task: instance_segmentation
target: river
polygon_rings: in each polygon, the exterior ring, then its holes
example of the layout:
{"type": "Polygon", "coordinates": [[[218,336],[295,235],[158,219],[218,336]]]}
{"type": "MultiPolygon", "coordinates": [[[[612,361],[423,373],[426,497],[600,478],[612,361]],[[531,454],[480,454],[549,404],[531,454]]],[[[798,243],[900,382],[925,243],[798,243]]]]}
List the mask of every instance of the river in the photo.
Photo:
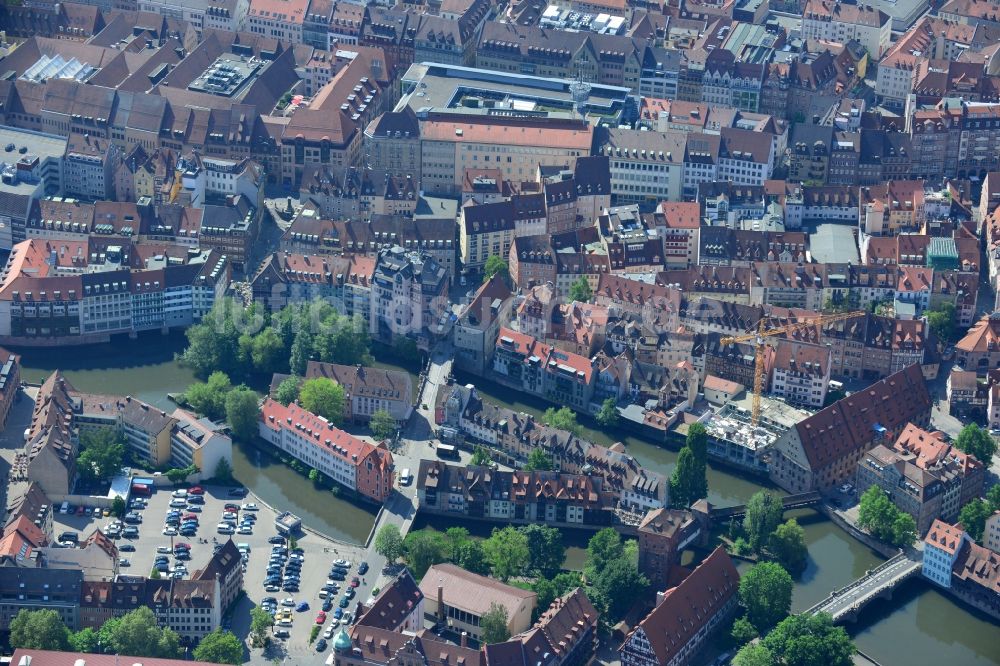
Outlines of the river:
{"type": "MultiPolygon", "coordinates": [[[[911,666],[950,664],[957,666],[994,666],[1000,663],[1000,642],[996,625],[951,600],[922,581],[911,581],[898,591],[893,601],[876,602],[849,628],[859,648],[886,666],[901,664],[911,666]]],[[[195,378],[172,359],[184,346],[183,334],[153,335],[83,349],[21,350],[24,381],[39,382],[54,369],[61,368],[72,385],[81,390],[134,396],[166,409],[172,406],[165,394],[183,391],[195,378]]],[[[248,445],[234,448],[234,470],[236,477],[272,506],[298,514],[307,526],[341,539],[362,543],[375,520],[373,511],[316,489],[298,474],[248,445]]],[[[806,609],[835,588],[848,583],[882,560],[879,556],[808,510],[794,513],[803,524],[809,549],[809,565],[794,589],[793,610],[806,609]]],[[[586,426],[584,436],[606,445],[620,440],[641,463],[669,475],[677,454],[626,434],[615,438],[586,426]]],[[[745,502],[760,486],[759,482],[710,465],[709,474],[710,501],[721,506],[745,502]]],[[[524,395],[479,381],[475,382],[484,396],[518,410],[539,415],[545,408],[538,401],[524,402],[524,395]]],[[[567,566],[582,566],[586,534],[567,534],[569,548],[567,566]]]]}

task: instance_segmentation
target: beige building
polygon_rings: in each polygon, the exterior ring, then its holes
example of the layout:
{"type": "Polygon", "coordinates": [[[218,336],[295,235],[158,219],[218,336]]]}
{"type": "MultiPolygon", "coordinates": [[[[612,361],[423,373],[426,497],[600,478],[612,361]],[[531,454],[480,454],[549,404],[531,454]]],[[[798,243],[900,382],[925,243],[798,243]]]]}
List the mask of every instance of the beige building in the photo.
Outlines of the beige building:
{"type": "Polygon", "coordinates": [[[507,611],[508,619],[507,630],[512,635],[525,631],[531,626],[531,616],[537,601],[536,593],[506,585],[494,579],[474,574],[452,564],[445,563],[431,566],[419,584],[424,598],[426,613],[444,621],[456,633],[467,632],[470,637],[478,640],[480,636],[480,619],[495,602],[507,611]]]}
{"type": "Polygon", "coordinates": [[[888,50],[891,40],[891,19],[886,13],[867,5],[853,5],[831,0],[809,0],[803,10],[801,37],[805,39],[812,39],[847,44],[850,40],[855,40],[865,47],[872,57],[878,59],[888,50]]]}
{"type": "Polygon", "coordinates": [[[983,539],[986,547],[995,552],[1000,553],[1000,511],[996,511],[986,520],[983,539]]]}

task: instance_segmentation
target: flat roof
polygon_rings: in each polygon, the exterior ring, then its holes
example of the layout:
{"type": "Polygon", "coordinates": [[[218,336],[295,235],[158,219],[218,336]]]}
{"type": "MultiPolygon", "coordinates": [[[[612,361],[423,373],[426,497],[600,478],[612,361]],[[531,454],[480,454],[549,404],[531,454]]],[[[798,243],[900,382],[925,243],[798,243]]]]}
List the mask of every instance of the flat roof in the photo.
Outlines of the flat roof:
{"type": "Polygon", "coordinates": [[[820,224],[810,236],[810,251],[815,262],[822,263],[833,263],[859,265],[861,261],[853,226],[836,224],[820,224]]]}

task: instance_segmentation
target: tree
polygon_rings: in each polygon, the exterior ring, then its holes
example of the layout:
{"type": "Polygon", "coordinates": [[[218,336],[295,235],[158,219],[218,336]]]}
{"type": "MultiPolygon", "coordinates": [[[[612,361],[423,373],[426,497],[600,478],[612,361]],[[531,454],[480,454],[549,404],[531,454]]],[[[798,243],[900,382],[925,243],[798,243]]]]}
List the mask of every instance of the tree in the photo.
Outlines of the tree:
{"type": "Polygon", "coordinates": [[[972,500],[964,506],[963,506],[959,515],[959,521],[963,528],[973,540],[981,542],[985,528],[985,522],[993,513],[989,503],[978,498],[972,500]]]}
{"type": "Polygon", "coordinates": [[[468,571],[482,575],[488,575],[490,572],[490,566],[486,559],[485,553],[481,542],[473,539],[466,539],[453,547],[452,552],[452,560],[454,564],[468,571]]]}
{"type": "Polygon", "coordinates": [[[393,436],[397,430],[397,423],[390,413],[384,409],[379,409],[374,412],[371,418],[369,425],[374,438],[378,440],[384,440],[393,436]]]}
{"type": "Polygon", "coordinates": [[[246,441],[251,440],[258,432],[259,403],[257,393],[245,386],[241,385],[228,393],[225,398],[225,405],[226,419],[234,435],[239,439],[246,441]]]}
{"type": "Polygon", "coordinates": [[[699,464],[690,448],[684,445],[679,453],[676,465],[671,476],[669,490],[671,503],[676,507],[685,508],[705,495],[701,489],[707,490],[707,485],[704,481],[705,475],[705,467],[699,464]]]}
{"type": "Polygon", "coordinates": [[[553,470],[555,466],[551,456],[541,448],[533,448],[529,454],[526,462],[522,468],[526,471],[540,470],[539,471],[553,470]]]}
{"type": "Polygon", "coordinates": [[[569,296],[572,301],[589,302],[593,296],[593,291],[586,277],[581,276],[581,277],[570,285],[569,296]]]}
{"type": "Polygon", "coordinates": [[[756,629],[745,616],[734,621],[731,631],[731,636],[738,645],[745,645],[751,641],[759,635],[756,629]]]}
{"type": "Polygon", "coordinates": [[[760,553],[766,544],[771,535],[781,522],[783,509],[781,501],[767,491],[758,491],[750,499],[747,504],[743,525],[744,531],[753,551],[760,553]]]}
{"type": "Polygon", "coordinates": [[[255,371],[267,375],[285,370],[287,357],[285,345],[277,330],[269,326],[263,329],[260,333],[253,337],[250,350],[250,359],[255,371]]]}
{"type": "Polygon", "coordinates": [[[311,482],[316,486],[319,487],[321,483],[322,477],[322,473],[317,470],[318,469],[313,468],[309,470],[308,477],[311,482]]]}
{"type": "Polygon", "coordinates": [[[532,585],[532,589],[538,594],[536,611],[540,614],[547,610],[554,600],[583,585],[580,574],[574,571],[560,573],[551,578],[538,578],[532,585]]]}
{"type": "Polygon", "coordinates": [[[805,542],[804,531],[793,517],[777,527],[771,535],[769,543],[769,549],[784,568],[791,573],[800,573],[806,566],[808,552],[805,542]]]}
{"type": "Polygon", "coordinates": [[[227,484],[234,482],[233,471],[231,465],[227,459],[223,458],[218,461],[213,477],[218,483],[227,484]]]}
{"type": "Polygon", "coordinates": [[[311,332],[307,328],[303,327],[295,335],[290,351],[289,364],[291,372],[295,375],[301,376],[305,374],[309,360],[311,356],[313,344],[313,337],[311,332]]]}
{"type": "Polygon", "coordinates": [[[116,495],[112,501],[111,513],[118,518],[122,518],[126,510],[127,506],[123,497],[116,495]]]}
{"type": "Polygon", "coordinates": [[[172,484],[179,484],[183,483],[193,474],[197,473],[199,470],[197,466],[192,463],[185,467],[181,468],[172,468],[166,471],[166,475],[172,484]]]}
{"type": "Polygon", "coordinates": [[[587,551],[587,559],[585,567],[585,573],[588,580],[594,581],[610,562],[624,557],[624,547],[620,535],[612,528],[605,528],[595,533],[588,542],[587,551]]]}
{"type": "Polygon", "coordinates": [[[702,423],[696,422],[690,426],[687,433],[685,445],[691,450],[697,462],[702,465],[707,465],[707,457],[708,435],[707,430],[702,423]]]}
{"type": "Polygon", "coordinates": [[[735,656],[732,662],[732,666],[778,666],[770,650],[762,644],[757,643],[750,645],[744,645],[735,656]]]}
{"type": "Polygon", "coordinates": [[[864,492],[860,499],[859,509],[858,526],[868,531],[878,539],[889,542],[893,541],[893,525],[900,512],[881,488],[873,485],[864,492]]]}
{"type": "Polygon", "coordinates": [[[88,626],[80,631],[69,633],[69,645],[71,651],[83,653],[98,653],[100,649],[98,632],[88,626]]]}
{"type": "Polygon", "coordinates": [[[991,465],[992,458],[997,450],[997,442],[988,432],[974,423],[970,423],[963,427],[955,441],[955,445],[961,450],[974,456],[987,467],[991,465]]]}
{"type": "Polygon", "coordinates": [[[483,550],[486,560],[490,565],[494,576],[506,583],[514,575],[523,575],[530,561],[530,552],[527,536],[512,525],[501,529],[494,528],[490,537],[483,542],[483,550]]]}
{"type": "Polygon", "coordinates": [[[550,578],[560,572],[565,558],[565,548],[562,537],[562,532],[557,528],[536,524],[532,524],[518,528],[521,533],[525,535],[529,551],[529,568],[543,578],[550,578]]]}
{"type": "Polygon", "coordinates": [[[625,557],[609,562],[599,574],[593,584],[594,588],[602,595],[607,604],[608,613],[614,620],[621,619],[637,599],[642,597],[649,584],[648,579],[639,572],[637,564],[632,557],[625,557]]]}
{"type": "Polygon", "coordinates": [[[927,311],[926,315],[929,326],[941,343],[947,345],[954,341],[957,321],[955,304],[944,301],[935,308],[927,311]]]}
{"type": "Polygon", "coordinates": [[[475,466],[486,466],[492,463],[492,459],[490,453],[488,450],[481,446],[477,446],[474,451],[470,461],[470,465],[475,466]]]}
{"type": "Polygon", "coordinates": [[[483,279],[484,283],[490,281],[494,275],[499,275],[504,282],[508,283],[510,277],[508,263],[501,257],[497,255],[492,255],[487,258],[484,266],[483,279]]]}
{"type": "Polygon", "coordinates": [[[217,371],[208,376],[207,382],[191,384],[185,392],[184,399],[195,411],[213,420],[222,419],[225,415],[225,396],[232,388],[230,378],[223,372],[217,371]]]}
{"type": "Polygon", "coordinates": [[[558,409],[552,408],[547,408],[543,415],[543,420],[545,424],[551,427],[568,431],[578,437],[582,430],[581,426],[577,423],[576,414],[568,407],[563,407],[558,409]]]}
{"type": "Polygon", "coordinates": [[[299,401],[302,407],[308,411],[325,418],[335,425],[340,425],[343,420],[345,393],[343,387],[329,379],[324,377],[317,377],[304,381],[300,390],[299,401]]]}
{"type": "Polygon", "coordinates": [[[481,637],[481,643],[486,645],[504,642],[510,638],[510,634],[508,628],[508,613],[505,607],[496,602],[492,602],[488,611],[482,615],[480,619],[481,637]]]}
{"type": "Polygon", "coordinates": [[[298,398],[299,386],[302,379],[292,374],[281,381],[275,391],[275,400],[281,404],[286,406],[293,402],[298,398]]]}
{"type": "Polygon", "coordinates": [[[891,526],[892,535],[891,542],[893,546],[902,547],[911,546],[916,537],[916,523],[913,517],[909,514],[899,510],[891,526]]]}
{"type": "Polygon", "coordinates": [[[161,574],[159,570],[154,568],[150,572],[149,578],[154,580],[158,580],[162,578],[161,574]]]}
{"type": "Polygon", "coordinates": [[[1000,510],[1000,483],[992,485],[986,495],[987,502],[988,502],[992,511],[996,511],[1000,510]]]}
{"type": "Polygon", "coordinates": [[[241,641],[232,633],[219,628],[204,636],[192,653],[196,660],[213,663],[238,665],[243,662],[244,652],[244,647],[241,641]]]}
{"type": "Polygon", "coordinates": [[[781,663],[790,666],[851,666],[856,649],[845,630],[834,625],[831,616],[825,612],[814,615],[796,615],[785,618],[762,641],[764,647],[768,649],[774,657],[775,663],[781,663]]]}
{"type": "Polygon", "coordinates": [[[427,570],[431,565],[447,561],[449,545],[442,534],[428,530],[419,530],[409,533],[404,540],[404,547],[406,560],[414,576],[418,580],[423,577],[427,570]]]}
{"type": "Polygon", "coordinates": [[[602,404],[601,408],[596,415],[595,418],[600,425],[607,427],[613,427],[617,425],[619,421],[619,414],[617,408],[617,403],[614,397],[608,397],[602,404]]]}
{"type": "Polygon", "coordinates": [[[122,616],[106,623],[99,632],[102,644],[108,646],[112,652],[123,655],[165,658],[176,658],[180,655],[178,635],[169,628],[160,629],[152,610],[147,607],[141,607],[122,616]],[[105,635],[105,628],[109,623],[111,626],[105,635]]]}
{"type": "Polygon", "coordinates": [[[250,610],[251,622],[251,633],[256,636],[258,641],[263,643],[266,637],[268,632],[274,623],[274,617],[269,613],[259,606],[255,606],[250,610]]]}
{"type": "Polygon", "coordinates": [[[69,632],[59,615],[56,611],[49,609],[31,611],[26,609],[21,609],[11,622],[9,641],[11,647],[38,650],[66,651],[69,647],[69,632]]]}
{"type": "Polygon", "coordinates": [[[767,631],[788,615],[791,607],[793,581],[788,572],[777,563],[769,562],[761,562],[752,567],[740,580],[740,599],[747,612],[746,618],[757,630],[760,635],[764,635],[767,631]]]}
{"type": "Polygon", "coordinates": [[[80,434],[80,444],[81,452],[77,459],[77,467],[81,477],[88,482],[101,482],[109,480],[120,472],[125,456],[125,450],[124,441],[112,427],[100,427],[92,429],[83,430],[80,434]]]}
{"type": "Polygon", "coordinates": [[[402,537],[399,529],[395,524],[387,523],[381,527],[376,536],[374,545],[376,552],[383,556],[390,564],[395,563],[398,558],[402,556],[404,549],[403,537],[402,537]]]}

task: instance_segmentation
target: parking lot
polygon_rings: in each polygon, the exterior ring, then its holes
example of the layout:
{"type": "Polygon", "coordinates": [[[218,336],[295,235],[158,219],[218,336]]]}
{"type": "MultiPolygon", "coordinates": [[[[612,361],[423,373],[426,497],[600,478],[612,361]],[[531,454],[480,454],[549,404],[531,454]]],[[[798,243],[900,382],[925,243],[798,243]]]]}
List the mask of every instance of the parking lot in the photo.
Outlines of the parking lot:
{"type": "MultiPolygon", "coordinates": [[[[294,613],[289,639],[275,641],[275,645],[264,657],[259,650],[250,651],[251,660],[260,663],[275,658],[315,655],[315,647],[308,644],[308,636],[323,602],[318,595],[334,560],[347,559],[353,564],[344,586],[356,574],[363,547],[340,544],[307,531],[297,534],[297,546],[304,551],[299,592],[266,592],[263,585],[272,547],[267,541],[278,534],[274,523],[276,512],[251,497],[231,497],[229,487],[205,486],[204,503],[198,516],[199,527],[194,537],[163,535],[164,521],[173,499],[171,489],[160,489],[148,498],[148,507],[138,512],[142,517],[137,538],[118,538],[119,549],[134,547],[134,551],[120,552],[121,557],[129,561],[130,566],[120,568],[120,574],[149,575],[159,549],[170,550],[169,563],[172,568],[176,562],[171,550],[178,543],[190,544],[190,560],[184,561],[188,572],[192,573],[205,565],[212,556],[214,545],[232,537],[234,542],[249,544],[250,552],[244,578],[245,598],[238,601],[229,620],[231,630],[245,640],[249,632],[250,609],[266,597],[275,597],[279,603],[286,598],[308,602],[309,610],[294,613]],[[257,520],[252,534],[226,536],[216,531],[226,504],[240,504],[257,503],[257,520]]],[[[57,535],[66,530],[78,532],[81,542],[98,526],[105,532],[115,519],[56,514],[54,530],[57,535]]],[[[373,577],[372,573],[346,610],[355,611],[357,601],[367,601],[373,577]]],[[[332,606],[337,609],[338,593],[332,606]]],[[[184,515],[189,511],[178,507],[184,515]]]]}

